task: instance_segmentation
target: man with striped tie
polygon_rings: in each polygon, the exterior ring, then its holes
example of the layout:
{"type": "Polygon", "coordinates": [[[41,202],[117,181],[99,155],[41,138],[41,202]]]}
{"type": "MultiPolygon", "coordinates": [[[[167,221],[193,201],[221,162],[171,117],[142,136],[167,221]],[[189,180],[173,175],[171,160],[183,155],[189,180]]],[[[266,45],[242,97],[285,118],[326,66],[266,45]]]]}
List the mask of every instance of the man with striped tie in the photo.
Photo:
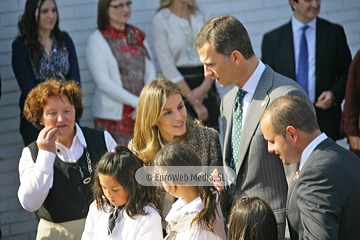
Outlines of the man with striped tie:
{"type": "Polygon", "coordinates": [[[266,200],[274,211],[278,226],[279,240],[285,239],[285,224],[286,220],[285,211],[286,196],[288,189],[287,179],[292,179],[296,170],[283,165],[276,155],[267,151],[267,143],[262,135],[259,123],[260,117],[268,105],[277,98],[284,95],[293,95],[302,97],[312,108],[312,104],[305,92],[296,82],[275,72],[259,60],[254,53],[248,33],[242,23],[233,16],[225,15],[210,19],[204,25],[195,39],[195,46],[204,65],[204,77],[211,77],[223,87],[235,85],[222,99],[220,108],[221,116],[221,124],[223,132],[223,164],[233,169],[236,174],[235,178],[229,177],[227,182],[231,184],[224,189],[234,204],[242,196],[256,196],[266,200]]]}

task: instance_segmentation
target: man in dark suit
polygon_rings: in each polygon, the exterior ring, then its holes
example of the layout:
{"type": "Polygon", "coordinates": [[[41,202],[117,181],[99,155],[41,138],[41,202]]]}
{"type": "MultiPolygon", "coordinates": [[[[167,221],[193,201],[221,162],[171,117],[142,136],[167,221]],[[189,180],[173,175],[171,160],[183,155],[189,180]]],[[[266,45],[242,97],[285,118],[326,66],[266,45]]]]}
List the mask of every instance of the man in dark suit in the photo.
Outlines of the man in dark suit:
{"type": "Polygon", "coordinates": [[[319,129],[315,115],[305,101],[299,98],[291,96],[285,96],[277,99],[265,110],[260,122],[264,137],[268,142],[268,151],[277,154],[284,163],[299,165],[299,169],[294,176],[292,184],[289,188],[286,211],[291,236],[291,240],[314,239],[359,239],[360,233],[359,225],[360,221],[360,177],[359,173],[360,165],[360,159],[353,153],[336,144],[335,142],[319,129]]]}
{"type": "Polygon", "coordinates": [[[264,35],[262,43],[262,61],[270,66],[277,72],[299,82],[301,78],[299,74],[303,72],[301,67],[306,67],[306,76],[307,86],[305,90],[308,94],[310,99],[315,105],[317,120],[321,130],[334,140],[342,139],[340,133],[341,109],[341,104],[344,98],[348,70],[351,60],[351,54],[347,42],[343,27],[339,25],[331,23],[318,17],[320,9],[321,0],[288,0],[295,14],[288,23],[264,35]],[[302,51],[301,43],[301,39],[304,33],[306,47],[302,51]],[[306,63],[302,64],[301,56],[306,56],[306,63]],[[303,29],[306,24],[307,28],[303,29]]]}
{"type": "MultiPolygon", "coordinates": [[[[285,212],[286,196],[288,188],[283,165],[276,155],[267,151],[267,143],[263,137],[259,124],[260,117],[268,105],[277,98],[284,95],[295,95],[305,99],[311,107],[312,105],[306,94],[297,83],[290,79],[276,73],[269,67],[264,65],[255,55],[247,32],[243,25],[235,18],[231,16],[226,15],[210,19],[203,27],[195,39],[195,47],[199,54],[201,62],[204,64],[205,76],[214,78],[223,88],[235,84],[234,88],[223,97],[221,104],[221,123],[224,134],[224,149],[223,154],[224,166],[230,166],[236,171],[237,177],[228,181],[233,185],[226,190],[234,203],[239,198],[243,196],[257,196],[267,201],[274,210],[278,225],[279,239],[284,238],[286,216],[285,212]],[[238,114],[239,108],[243,114],[238,114]],[[239,93],[243,99],[238,98],[239,93]]],[[[291,172],[295,173],[296,169],[291,172]]]]}

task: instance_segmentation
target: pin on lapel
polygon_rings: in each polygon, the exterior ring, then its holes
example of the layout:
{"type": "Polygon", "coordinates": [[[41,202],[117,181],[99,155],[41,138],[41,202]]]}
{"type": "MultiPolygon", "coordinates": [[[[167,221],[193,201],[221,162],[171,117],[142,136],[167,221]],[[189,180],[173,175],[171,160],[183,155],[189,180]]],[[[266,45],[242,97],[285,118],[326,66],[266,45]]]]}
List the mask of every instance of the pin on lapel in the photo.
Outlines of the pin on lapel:
{"type": "Polygon", "coordinates": [[[264,101],[261,103],[261,107],[267,106],[266,105],[266,101],[264,101]]]}

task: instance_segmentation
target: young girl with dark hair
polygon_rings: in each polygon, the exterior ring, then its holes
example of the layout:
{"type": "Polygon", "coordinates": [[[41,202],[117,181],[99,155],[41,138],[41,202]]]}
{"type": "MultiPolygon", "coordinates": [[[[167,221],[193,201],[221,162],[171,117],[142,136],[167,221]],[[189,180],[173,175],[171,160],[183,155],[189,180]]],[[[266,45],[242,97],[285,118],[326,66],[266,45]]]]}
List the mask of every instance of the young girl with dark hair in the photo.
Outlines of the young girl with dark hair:
{"type": "Polygon", "coordinates": [[[59,29],[59,18],[58,11],[55,0],[27,0],[25,6],[25,10],[18,23],[19,34],[12,44],[12,67],[17,81],[21,91],[19,106],[21,111],[20,128],[20,133],[26,146],[36,140],[39,132],[22,114],[25,100],[28,94],[35,86],[49,78],[59,80],[73,80],[80,84],[80,77],[76,51],[72,40],[68,34],[59,29]]]}
{"type": "MultiPolygon", "coordinates": [[[[168,183],[163,183],[166,191],[175,197],[179,198],[173,205],[166,219],[168,223],[166,240],[195,239],[200,239],[215,240],[226,239],[224,227],[224,221],[219,201],[217,190],[214,186],[205,186],[201,184],[190,185],[184,185],[179,182],[175,183],[172,182],[168,183]]],[[[190,146],[183,143],[178,142],[174,143],[170,143],[159,151],[154,160],[154,165],[159,167],[162,172],[162,167],[166,167],[166,174],[171,175],[176,173],[171,171],[176,170],[176,166],[188,166],[190,171],[194,170],[193,166],[202,166],[200,159],[190,146]]],[[[202,174],[201,172],[196,174],[202,174]]]]}
{"type": "Polygon", "coordinates": [[[95,181],[93,187],[93,192],[95,201],[91,204],[88,215],[86,220],[85,229],[82,236],[82,239],[143,239],[162,239],[161,217],[155,209],[152,204],[155,195],[153,187],[148,187],[141,185],[136,181],[135,176],[136,171],[143,166],[143,162],[124,146],[117,145],[114,149],[103,155],[96,168],[95,173],[95,181]]]}
{"type": "Polygon", "coordinates": [[[159,214],[152,204],[155,196],[154,188],[141,185],[136,181],[135,176],[136,171],[143,166],[143,162],[138,158],[126,147],[118,144],[113,150],[104,154],[96,167],[95,174],[95,181],[93,187],[94,198],[95,200],[90,206],[89,214],[86,219],[85,229],[81,239],[156,239],[162,239],[161,218],[159,214]]]}
{"type": "Polygon", "coordinates": [[[273,212],[270,206],[263,200],[257,197],[241,197],[234,206],[231,213],[229,222],[228,227],[228,240],[237,240],[241,239],[252,240],[277,240],[278,238],[277,225],[275,217],[273,212]]]}

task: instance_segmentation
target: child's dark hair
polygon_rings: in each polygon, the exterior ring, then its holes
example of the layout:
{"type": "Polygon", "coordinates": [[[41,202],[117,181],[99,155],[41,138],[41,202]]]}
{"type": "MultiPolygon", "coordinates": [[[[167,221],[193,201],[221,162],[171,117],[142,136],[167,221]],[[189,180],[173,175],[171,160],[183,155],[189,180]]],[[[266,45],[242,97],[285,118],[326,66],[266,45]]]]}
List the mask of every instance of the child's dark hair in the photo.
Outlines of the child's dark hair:
{"type": "Polygon", "coordinates": [[[111,205],[104,195],[99,178],[99,174],[110,176],[122,186],[128,195],[128,201],[123,207],[127,214],[127,215],[133,218],[136,214],[145,215],[149,214],[144,211],[144,207],[154,201],[155,197],[154,187],[148,186],[144,186],[138,183],[135,178],[135,174],[138,169],[142,167],[144,163],[137,157],[126,147],[118,144],[112,151],[104,154],[101,158],[96,167],[95,174],[95,179],[93,189],[94,198],[98,209],[105,211],[106,207],[111,205]]]}
{"type": "MultiPolygon", "coordinates": [[[[176,143],[171,143],[162,148],[157,154],[153,162],[154,166],[163,166],[167,167],[178,166],[202,166],[200,159],[191,146],[184,143],[178,142],[174,142],[176,143]]],[[[213,231],[213,224],[215,220],[217,208],[216,205],[216,195],[217,189],[213,186],[194,186],[196,187],[202,201],[203,208],[196,216],[192,221],[191,225],[195,222],[197,222],[199,227],[201,226],[203,221],[209,229],[213,231]]],[[[189,168],[189,171],[192,171],[192,168],[189,168]]],[[[198,172],[194,174],[200,174],[198,172]]]]}
{"type": "Polygon", "coordinates": [[[228,240],[237,240],[241,239],[252,240],[278,240],[277,223],[274,214],[270,206],[263,200],[257,197],[242,197],[237,201],[232,210],[230,216],[228,227],[228,240]]]}

